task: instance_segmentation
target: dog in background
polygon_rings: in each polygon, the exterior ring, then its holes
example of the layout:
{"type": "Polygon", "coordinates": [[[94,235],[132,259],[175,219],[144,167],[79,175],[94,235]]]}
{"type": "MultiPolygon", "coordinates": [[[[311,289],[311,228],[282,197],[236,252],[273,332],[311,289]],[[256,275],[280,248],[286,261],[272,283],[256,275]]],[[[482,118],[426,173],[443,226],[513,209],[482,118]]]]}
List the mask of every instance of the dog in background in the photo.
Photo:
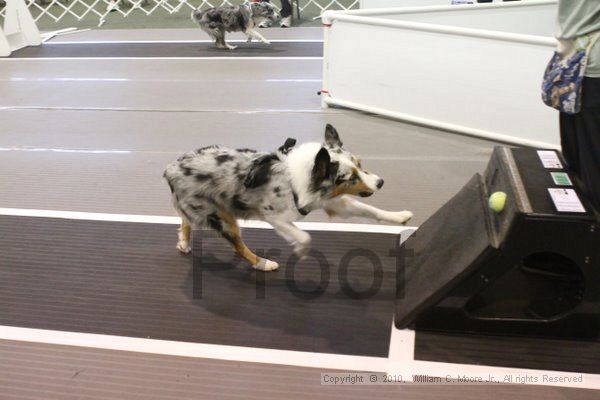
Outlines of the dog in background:
{"type": "Polygon", "coordinates": [[[203,11],[199,9],[192,11],[191,17],[193,21],[199,24],[201,29],[205,31],[214,41],[217,48],[228,49],[232,50],[238,47],[227,44],[225,38],[226,32],[244,32],[247,36],[247,42],[251,42],[253,38],[259,40],[266,44],[270,44],[270,42],[254,29],[259,25],[265,21],[272,21],[279,18],[279,17],[273,5],[266,1],[252,1],[239,6],[223,6],[211,8],[203,11]]]}
{"type": "Polygon", "coordinates": [[[409,211],[392,212],[379,209],[356,200],[352,196],[368,197],[380,189],[384,183],[383,179],[363,168],[359,159],[344,148],[337,131],[330,125],[326,126],[324,143],[309,142],[295,147],[295,139],[289,139],[277,151],[269,153],[246,149],[235,150],[217,146],[209,146],[187,153],[166,167],[164,174],[171,190],[174,207],[182,219],[177,247],[183,253],[190,253],[190,230],[209,227],[215,230],[232,245],[236,252],[257,269],[266,271],[278,269],[279,265],[275,262],[257,256],[246,246],[241,237],[237,219],[260,219],[272,225],[276,232],[294,246],[295,253],[301,258],[309,253],[311,236],[297,227],[293,222],[318,209],[323,209],[331,216],[349,217],[356,216],[403,225],[413,216],[409,211]]]}

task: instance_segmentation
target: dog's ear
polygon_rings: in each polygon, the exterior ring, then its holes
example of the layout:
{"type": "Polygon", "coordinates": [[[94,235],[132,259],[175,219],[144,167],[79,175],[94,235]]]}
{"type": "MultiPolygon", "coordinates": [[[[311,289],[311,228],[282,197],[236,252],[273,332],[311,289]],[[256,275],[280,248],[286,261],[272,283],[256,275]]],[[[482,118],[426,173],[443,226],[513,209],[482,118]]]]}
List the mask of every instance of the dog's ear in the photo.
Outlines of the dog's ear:
{"type": "Polygon", "coordinates": [[[284,154],[288,154],[295,145],[296,143],[296,139],[292,138],[288,138],[283,145],[278,148],[278,151],[284,154]]]}
{"type": "Polygon", "coordinates": [[[329,179],[330,177],[331,159],[329,153],[325,147],[321,147],[315,158],[315,163],[312,172],[312,183],[314,188],[318,188],[325,179],[329,179]]]}
{"type": "Polygon", "coordinates": [[[331,163],[330,161],[329,177],[330,180],[335,181],[336,178],[338,174],[339,168],[339,162],[335,161],[332,161],[331,163]]]}
{"type": "Polygon", "coordinates": [[[331,124],[327,124],[326,126],[325,133],[325,144],[331,147],[342,147],[343,145],[337,131],[331,124]]]}

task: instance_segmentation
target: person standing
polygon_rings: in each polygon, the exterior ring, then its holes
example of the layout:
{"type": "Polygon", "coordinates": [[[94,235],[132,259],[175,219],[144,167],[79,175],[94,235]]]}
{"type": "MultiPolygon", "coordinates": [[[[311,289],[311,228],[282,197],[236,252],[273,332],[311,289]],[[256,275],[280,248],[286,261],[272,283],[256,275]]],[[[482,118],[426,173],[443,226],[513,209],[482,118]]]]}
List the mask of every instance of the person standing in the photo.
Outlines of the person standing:
{"type": "Polygon", "coordinates": [[[292,21],[292,9],[291,0],[281,0],[281,6],[282,4],[281,13],[281,17],[280,26],[283,28],[287,28],[291,27],[292,21]]]}
{"type": "Polygon", "coordinates": [[[591,39],[600,34],[600,0],[558,0],[558,28],[556,36],[560,43],[559,48],[573,47],[574,43],[585,37],[590,45],[587,52],[587,65],[582,83],[581,102],[580,112],[573,114],[560,111],[560,130],[562,150],[568,168],[579,182],[582,188],[583,194],[591,200],[598,213],[600,213],[600,39],[595,42],[591,39]]]}

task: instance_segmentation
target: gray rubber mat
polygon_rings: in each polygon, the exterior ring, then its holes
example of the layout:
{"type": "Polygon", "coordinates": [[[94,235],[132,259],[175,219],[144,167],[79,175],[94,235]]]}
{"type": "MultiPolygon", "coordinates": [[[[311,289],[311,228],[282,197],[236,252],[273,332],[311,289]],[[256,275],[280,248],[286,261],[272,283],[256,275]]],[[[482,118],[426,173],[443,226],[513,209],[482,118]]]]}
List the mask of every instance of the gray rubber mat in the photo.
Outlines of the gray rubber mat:
{"type": "Polygon", "coordinates": [[[323,42],[273,42],[268,45],[261,43],[232,42],[232,44],[239,47],[234,50],[218,49],[211,43],[206,42],[196,43],[182,42],[178,43],[117,43],[53,44],[47,43],[37,47],[27,47],[12,53],[11,58],[44,58],[113,57],[142,57],[146,58],[163,57],[177,58],[188,57],[323,57],[323,42]]]}
{"type": "Polygon", "coordinates": [[[268,253],[283,266],[279,271],[265,274],[235,260],[225,242],[205,240],[202,244],[204,259],[202,266],[193,257],[180,255],[176,249],[176,226],[135,223],[100,222],[0,216],[0,305],[0,325],[229,345],[384,357],[388,355],[395,291],[395,259],[388,255],[397,241],[396,235],[341,232],[312,232],[314,246],[328,267],[313,258],[285,266],[291,254],[290,248],[271,230],[256,229],[243,231],[246,242],[251,249],[268,253]],[[366,292],[374,281],[380,281],[378,291],[366,299],[353,297],[353,292],[366,292]],[[348,261],[346,270],[339,267],[344,256],[348,261]],[[376,267],[366,258],[374,255],[376,267]],[[224,258],[233,260],[234,264],[220,262],[224,258]],[[193,292],[201,294],[201,298],[193,298],[193,292]],[[326,290],[314,296],[319,287],[326,290]]]}
{"type": "Polygon", "coordinates": [[[463,335],[426,332],[417,332],[415,346],[415,359],[420,360],[466,364],[478,364],[503,367],[537,369],[600,374],[600,342],[565,340],[557,340],[534,338],[520,338],[496,336],[463,335]]]}
{"type": "Polygon", "coordinates": [[[1,400],[23,399],[36,400],[110,400],[196,400],[201,399],[224,400],[243,399],[247,400],[316,399],[347,400],[351,399],[406,400],[478,400],[495,399],[592,400],[598,398],[598,391],[569,388],[520,385],[353,385],[330,386],[321,385],[321,374],[329,371],[317,368],[304,368],[281,365],[182,357],[57,345],[9,341],[0,341],[0,360],[11,368],[0,368],[1,400]]]}

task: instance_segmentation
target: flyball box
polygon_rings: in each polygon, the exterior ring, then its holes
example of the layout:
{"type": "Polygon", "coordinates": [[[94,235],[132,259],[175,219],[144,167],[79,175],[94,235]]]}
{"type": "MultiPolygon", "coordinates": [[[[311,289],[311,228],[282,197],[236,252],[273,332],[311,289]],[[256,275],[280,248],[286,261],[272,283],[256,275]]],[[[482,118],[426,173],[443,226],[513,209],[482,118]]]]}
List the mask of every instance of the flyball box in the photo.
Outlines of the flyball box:
{"type": "Polygon", "coordinates": [[[420,330],[589,339],[598,338],[600,314],[600,225],[597,215],[566,168],[564,161],[556,151],[520,148],[496,147],[483,176],[478,173],[449,201],[420,227],[401,247],[402,260],[397,271],[397,295],[395,313],[396,328],[413,328],[420,330]],[[507,193],[506,204],[501,212],[493,212],[488,205],[489,195],[499,191],[507,193]]]}

